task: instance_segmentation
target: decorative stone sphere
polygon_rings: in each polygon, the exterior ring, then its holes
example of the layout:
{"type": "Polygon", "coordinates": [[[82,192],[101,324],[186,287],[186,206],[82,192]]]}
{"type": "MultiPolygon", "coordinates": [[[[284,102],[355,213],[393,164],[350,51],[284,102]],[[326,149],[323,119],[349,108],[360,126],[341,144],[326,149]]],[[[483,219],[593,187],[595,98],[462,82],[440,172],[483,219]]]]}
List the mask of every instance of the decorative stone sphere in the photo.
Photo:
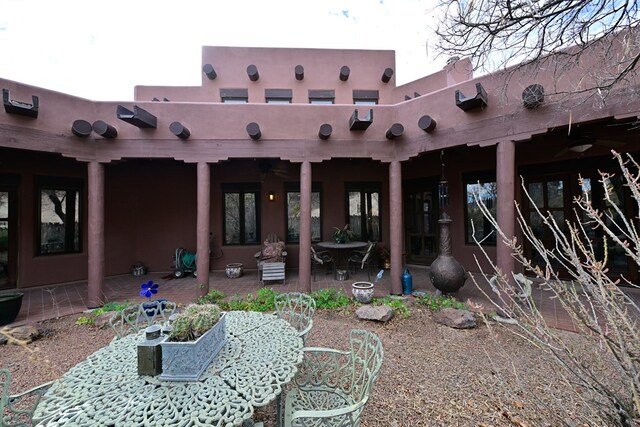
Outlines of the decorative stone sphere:
{"type": "Polygon", "coordinates": [[[243,272],[243,264],[241,263],[231,263],[226,265],[226,276],[229,278],[234,279],[242,276],[243,272]]]}
{"type": "Polygon", "coordinates": [[[361,303],[365,304],[369,304],[373,298],[374,288],[374,284],[370,282],[354,282],[352,285],[352,293],[356,300],[361,303]]]}

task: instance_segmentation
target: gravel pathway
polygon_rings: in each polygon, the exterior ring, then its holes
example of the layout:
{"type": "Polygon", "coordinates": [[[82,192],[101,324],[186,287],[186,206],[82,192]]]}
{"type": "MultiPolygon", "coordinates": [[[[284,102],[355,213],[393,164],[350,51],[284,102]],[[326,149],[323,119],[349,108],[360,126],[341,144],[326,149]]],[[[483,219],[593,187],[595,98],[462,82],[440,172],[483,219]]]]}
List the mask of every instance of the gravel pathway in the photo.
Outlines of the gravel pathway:
{"type": "MultiPolygon", "coordinates": [[[[541,351],[507,330],[508,326],[480,323],[477,329],[457,330],[433,323],[429,310],[414,306],[411,317],[404,319],[397,316],[386,324],[357,320],[352,310],[341,312],[319,310],[314,317],[314,327],[306,345],[347,349],[348,332],[355,328],[371,330],[380,336],[384,345],[385,359],[371,398],[363,413],[362,426],[541,426],[558,424],[545,421],[550,414],[557,414],[570,423],[581,407],[567,399],[553,365],[541,351]]],[[[110,329],[74,325],[78,315],[43,322],[40,326],[46,331],[44,337],[26,347],[11,345],[0,346],[0,367],[8,368],[14,376],[10,392],[14,393],[61,376],[70,368],[114,338],[110,329]]],[[[275,408],[271,405],[256,411],[256,419],[265,421],[265,427],[274,426],[275,408]]],[[[578,335],[566,332],[570,339],[581,340],[578,335]]]]}

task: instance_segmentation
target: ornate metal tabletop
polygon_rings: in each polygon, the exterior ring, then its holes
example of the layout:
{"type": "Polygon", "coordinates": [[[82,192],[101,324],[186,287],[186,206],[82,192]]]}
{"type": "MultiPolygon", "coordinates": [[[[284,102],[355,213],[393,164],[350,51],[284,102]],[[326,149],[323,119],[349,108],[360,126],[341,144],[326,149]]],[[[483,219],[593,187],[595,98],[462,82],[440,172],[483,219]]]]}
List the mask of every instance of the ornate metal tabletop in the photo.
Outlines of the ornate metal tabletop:
{"type": "Polygon", "coordinates": [[[36,409],[34,420],[41,426],[139,426],[143,425],[174,426],[238,426],[253,416],[253,408],[267,405],[280,393],[282,386],[291,381],[303,356],[302,349],[303,343],[296,330],[285,321],[272,315],[253,312],[228,312],[226,325],[227,343],[206,370],[200,381],[188,382],[161,381],[156,377],[137,375],[137,343],[144,338],[144,332],[126,336],[97,351],[71,369],[60,379],[53,384],[36,409]]]}

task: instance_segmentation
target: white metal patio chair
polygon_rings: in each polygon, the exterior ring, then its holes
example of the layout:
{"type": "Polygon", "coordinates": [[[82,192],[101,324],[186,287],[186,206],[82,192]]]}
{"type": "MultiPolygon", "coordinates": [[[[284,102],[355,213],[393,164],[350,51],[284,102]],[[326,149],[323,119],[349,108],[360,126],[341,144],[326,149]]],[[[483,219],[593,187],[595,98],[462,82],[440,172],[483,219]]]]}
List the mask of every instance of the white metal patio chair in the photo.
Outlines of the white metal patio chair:
{"type": "Polygon", "coordinates": [[[13,395],[9,395],[11,375],[8,369],[0,369],[0,386],[1,390],[0,403],[0,425],[8,427],[21,427],[33,425],[33,414],[42,396],[46,393],[52,382],[48,382],[21,393],[13,395]]]}
{"type": "Polygon", "coordinates": [[[166,322],[171,314],[175,312],[177,308],[177,304],[170,301],[152,301],[144,303],[129,305],[122,310],[114,313],[109,320],[109,324],[114,331],[117,340],[128,334],[137,332],[158,321],[166,322]]]}
{"type": "Polygon", "coordinates": [[[313,325],[313,317],[316,307],[316,302],[314,298],[309,295],[304,293],[293,292],[279,294],[275,296],[274,301],[277,316],[288,321],[298,332],[305,343],[313,325]]]}
{"type": "Polygon", "coordinates": [[[384,358],[384,353],[381,341],[374,333],[363,330],[352,330],[350,334],[350,351],[343,351],[325,348],[304,348],[305,358],[293,382],[292,388],[286,395],[284,414],[279,423],[285,427],[330,426],[334,427],[355,426],[360,425],[360,415],[368,400],[384,358]]]}

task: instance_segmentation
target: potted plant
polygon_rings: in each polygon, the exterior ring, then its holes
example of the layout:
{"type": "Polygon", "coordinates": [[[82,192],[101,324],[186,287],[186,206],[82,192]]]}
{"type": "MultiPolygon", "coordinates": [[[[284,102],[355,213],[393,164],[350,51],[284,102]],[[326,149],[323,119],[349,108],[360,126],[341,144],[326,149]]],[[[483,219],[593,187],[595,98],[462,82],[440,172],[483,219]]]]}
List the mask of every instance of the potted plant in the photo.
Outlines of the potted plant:
{"type": "Polygon", "coordinates": [[[349,243],[355,236],[354,232],[350,229],[350,225],[346,224],[343,228],[334,227],[334,240],[338,243],[349,243]]]}
{"type": "Polygon", "coordinates": [[[0,325],[4,325],[9,324],[14,322],[18,315],[21,307],[22,301],[24,294],[19,292],[17,293],[13,293],[0,295],[0,325]]]}
{"type": "Polygon", "coordinates": [[[159,379],[178,381],[197,381],[204,371],[226,342],[225,315],[216,304],[191,304],[181,313],[174,315],[169,330],[168,338],[161,343],[162,351],[162,373],[159,379]]]}

